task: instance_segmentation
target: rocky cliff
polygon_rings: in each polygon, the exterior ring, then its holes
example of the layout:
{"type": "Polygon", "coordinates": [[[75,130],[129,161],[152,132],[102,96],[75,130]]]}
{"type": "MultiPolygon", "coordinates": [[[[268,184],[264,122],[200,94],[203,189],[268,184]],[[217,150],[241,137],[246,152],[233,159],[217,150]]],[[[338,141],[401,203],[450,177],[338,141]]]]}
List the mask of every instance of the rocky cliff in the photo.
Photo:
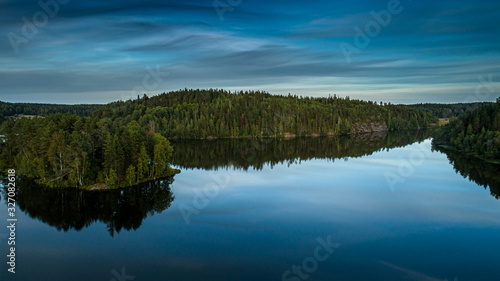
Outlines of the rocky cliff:
{"type": "Polygon", "coordinates": [[[387,125],[385,122],[373,122],[371,123],[358,123],[353,125],[352,127],[351,134],[371,133],[374,132],[385,132],[388,130],[387,125]]]}

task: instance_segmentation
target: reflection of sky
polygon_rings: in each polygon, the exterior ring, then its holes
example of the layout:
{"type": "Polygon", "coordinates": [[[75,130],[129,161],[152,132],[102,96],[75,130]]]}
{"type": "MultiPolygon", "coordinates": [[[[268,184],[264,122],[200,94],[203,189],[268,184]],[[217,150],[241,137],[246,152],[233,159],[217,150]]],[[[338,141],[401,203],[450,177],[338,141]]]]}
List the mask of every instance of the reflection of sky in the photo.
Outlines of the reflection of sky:
{"type": "MultiPolygon", "coordinates": [[[[299,165],[266,167],[261,171],[222,171],[186,170],[176,176],[172,187],[175,195],[175,200],[169,209],[146,219],[137,231],[123,231],[111,238],[103,225],[98,222],[79,232],[71,231],[64,233],[37,221],[32,221],[19,211],[19,256],[23,257],[23,272],[37,273],[48,281],[51,267],[58,267],[55,278],[74,275],[76,280],[109,280],[111,269],[127,268],[127,273],[143,280],[280,280],[282,272],[312,254],[316,245],[315,238],[332,235],[342,246],[333,253],[331,258],[320,265],[312,280],[351,280],[397,280],[407,276],[411,280],[452,280],[456,276],[461,280],[495,280],[499,273],[496,265],[500,248],[498,239],[500,202],[492,197],[488,191],[456,174],[444,154],[430,152],[430,141],[381,152],[365,157],[336,161],[316,160],[304,161],[299,165]],[[186,225],[179,210],[179,206],[193,206],[194,190],[201,190],[227,176],[230,180],[198,215],[190,216],[191,223],[186,225]],[[399,164],[413,157],[417,160],[422,150],[423,160],[405,180],[391,189],[384,176],[387,172],[397,172],[399,164]]],[[[7,211],[2,203],[0,210],[2,218],[7,211]]]]}
{"type": "Polygon", "coordinates": [[[34,14],[42,10],[35,0],[3,0],[0,16],[0,99],[10,101],[85,103],[94,102],[106,102],[137,97],[132,89],[143,86],[142,80],[148,73],[145,68],[160,66],[161,71],[171,73],[157,84],[142,90],[150,95],[183,88],[223,88],[231,90],[259,89],[278,94],[289,94],[323,96],[334,94],[372,100],[409,103],[414,102],[462,102],[467,98],[493,101],[496,97],[483,88],[480,95],[475,96],[477,87],[485,83],[490,87],[498,87],[500,39],[497,35],[499,23],[499,1],[460,1],[400,0],[403,12],[392,16],[391,22],[359,52],[351,56],[352,62],[348,63],[341,48],[343,43],[355,46],[356,27],[362,29],[374,19],[370,12],[387,9],[388,0],[328,1],[268,0],[220,1],[215,3],[239,3],[232,12],[226,12],[222,22],[213,6],[214,1],[198,0],[144,0],[72,1],[60,7],[58,13],[27,42],[19,45],[19,53],[15,53],[7,36],[12,33],[22,37],[23,17],[31,22],[34,14]]]}
{"type": "MultiPolygon", "coordinates": [[[[479,225],[499,224],[500,220],[495,212],[498,211],[498,201],[489,195],[489,191],[465,180],[455,173],[444,154],[430,151],[430,140],[388,152],[380,152],[368,157],[350,159],[346,162],[340,160],[333,162],[322,160],[304,161],[299,165],[277,165],[273,169],[266,167],[261,171],[228,171],[230,182],[227,187],[222,188],[220,194],[203,213],[215,212],[220,209],[241,212],[241,202],[251,200],[254,209],[265,209],[265,213],[274,212],[272,217],[282,215],[286,217],[292,214],[306,219],[320,210],[342,215],[320,218],[326,221],[349,221],[355,218],[362,221],[404,221],[410,219],[423,222],[448,223],[463,223],[479,225]],[[389,173],[404,179],[404,182],[398,182],[392,189],[385,177],[389,173]],[[399,174],[399,165],[411,162],[416,164],[410,166],[409,176],[405,177],[406,170],[399,174]]],[[[185,197],[189,200],[194,194],[191,189],[202,190],[205,186],[217,182],[209,176],[219,173],[195,170],[185,170],[177,177],[174,186],[177,204],[185,197]],[[177,186],[189,187],[178,191],[177,186]]]]}

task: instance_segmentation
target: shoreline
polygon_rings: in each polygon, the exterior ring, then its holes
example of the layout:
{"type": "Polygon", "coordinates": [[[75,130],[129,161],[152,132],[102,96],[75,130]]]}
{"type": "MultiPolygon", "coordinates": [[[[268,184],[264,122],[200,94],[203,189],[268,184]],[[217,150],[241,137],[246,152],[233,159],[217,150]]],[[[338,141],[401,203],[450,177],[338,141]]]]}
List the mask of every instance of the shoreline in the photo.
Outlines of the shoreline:
{"type": "Polygon", "coordinates": [[[456,149],[453,147],[447,145],[439,144],[434,145],[443,149],[460,153],[466,156],[473,157],[474,157],[487,163],[495,165],[500,165],[500,160],[491,160],[478,155],[474,153],[466,152],[463,150],[456,149]]]}
{"type": "Polygon", "coordinates": [[[212,136],[204,137],[200,137],[196,138],[190,137],[182,138],[184,137],[167,137],[168,140],[176,140],[174,141],[183,140],[215,140],[220,139],[224,140],[233,139],[253,139],[264,138],[285,139],[289,139],[303,137],[309,137],[313,138],[322,137],[332,137],[351,136],[355,135],[376,134],[403,131],[416,131],[427,130],[430,128],[424,128],[420,127],[420,128],[405,129],[393,130],[385,130],[363,131],[358,131],[341,134],[332,133],[324,134],[311,134],[299,135],[288,133],[282,135],[278,135],[264,136],[265,135],[257,136],[240,136],[218,137],[212,136]]]}
{"type": "Polygon", "coordinates": [[[95,183],[90,185],[78,186],[50,186],[43,183],[36,180],[38,179],[31,179],[39,185],[45,188],[54,189],[71,189],[87,191],[103,191],[129,188],[137,186],[141,184],[158,180],[166,179],[174,176],[182,172],[180,169],[172,168],[167,175],[153,179],[142,180],[131,185],[126,184],[124,185],[110,186],[104,183],[95,183]]]}

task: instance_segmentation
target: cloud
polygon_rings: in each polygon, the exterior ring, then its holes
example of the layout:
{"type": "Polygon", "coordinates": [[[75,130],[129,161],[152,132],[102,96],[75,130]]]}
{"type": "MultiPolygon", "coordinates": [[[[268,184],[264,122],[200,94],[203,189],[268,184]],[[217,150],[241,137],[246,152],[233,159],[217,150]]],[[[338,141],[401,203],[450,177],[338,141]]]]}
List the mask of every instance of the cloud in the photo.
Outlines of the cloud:
{"type": "Polygon", "coordinates": [[[16,1],[3,1],[0,30],[0,99],[14,101],[23,97],[34,98],[38,101],[55,102],[53,96],[65,95],[56,101],[69,102],[77,98],[77,93],[101,93],[105,102],[127,95],[129,90],[145,76],[145,68],[158,66],[172,74],[160,87],[150,94],[187,87],[203,88],[258,89],[280,94],[292,92],[318,96],[334,93],[356,97],[376,96],[378,100],[407,101],[409,93],[422,96],[422,102],[461,101],[473,92],[479,75],[493,75],[493,80],[498,81],[500,74],[500,39],[495,33],[499,23],[499,4],[492,1],[428,1],[424,4],[400,0],[405,9],[398,15],[358,54],[352,55],[352,62],[348,64],[340,47],[341,43],[354,44],[355,26],[363,28],[372,17],[370,12],[385,9],[388,1],[319,1],[307,4],[302,1],[244,1],[232,10],[225,13],[225,20],[221,21],[210,1],[172,1],[146,0],[69,2],[25,44],[19,45],[19,54],[15,53],[7,37],[10,31],[22,36],[23,17],[30,19],[41,8],[33,1],[16,1]]]}

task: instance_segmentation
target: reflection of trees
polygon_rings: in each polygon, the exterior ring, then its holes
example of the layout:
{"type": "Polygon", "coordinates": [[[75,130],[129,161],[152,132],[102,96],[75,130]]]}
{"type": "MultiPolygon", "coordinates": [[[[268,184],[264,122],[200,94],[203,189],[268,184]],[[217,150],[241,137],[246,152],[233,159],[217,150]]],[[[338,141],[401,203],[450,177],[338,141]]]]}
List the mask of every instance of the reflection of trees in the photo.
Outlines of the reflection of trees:
{"type": "Polygon", "coordinates": [[[438,146],[433,146],[433,149],[441,152],[447,155],[447,157],[457,173],[485,188],[489,187],[491,195],[497,199],[500,199],[500,165],[492,164],[484,161],[475,157],[458,152],[444,149],[438,146]]]}
{"type": "Polygon", "coordinates": [[[359,157],[372,154],[381,150],[405,146],[416,141],[422,141],[428,136],[427,132],[418,131],[401,131],[397,133],[366,134],[338,137],[301,137],[289,139],[276,138],[226,139],[213,140],[209,141],[203,140],[185,140],[171,141],[174,146],[173,164],[185,168],[200,168],[210,170],[216,170],[220,168],[227,168],[231,163],[234,167],[246,170],[252,168],[260,170],[266,164],[273,165],[285,163],[291,164],[297,161],[306,160],[317,158],[334,160],[349,157],[359,157]]]}
{"type": "Polygon", "coordinates": [[[159,213],[170,207],[174,197],[170,187],[173,178],[158,180],[142,184],[138,186],[121,189],[98,191],[88,191],[76,189],[46,188],[24,180],[18,182],[17,203],[20,209],[25,212],[31,217],[55,227],[59,230],[67,231],[71,229],[80,230],[99,220],[106,224],[111,235],[124,229],[129,230],[139,228],[146,217],[155,213],[159,213]]]}

